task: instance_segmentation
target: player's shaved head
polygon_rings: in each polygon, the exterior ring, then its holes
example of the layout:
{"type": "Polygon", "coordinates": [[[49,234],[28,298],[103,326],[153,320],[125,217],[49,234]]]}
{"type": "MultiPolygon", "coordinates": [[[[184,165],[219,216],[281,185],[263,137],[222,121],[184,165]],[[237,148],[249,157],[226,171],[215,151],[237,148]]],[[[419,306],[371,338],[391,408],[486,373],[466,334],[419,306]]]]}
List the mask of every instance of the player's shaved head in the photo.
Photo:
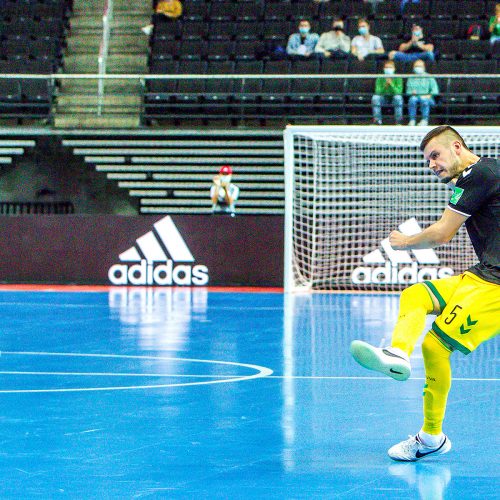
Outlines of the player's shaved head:
{"type": "Polygon", "coordinates": [[[433,139],[438,138],[438,140],[441,144],[448,145],[455,141],[460,142],[465,149],[469,150],[462,137],[455,129],[448,125],[443,125],[435,128],[426,134],[422,141],[420,145],[420,150],[423,152],[428,143],[433,139]]]}

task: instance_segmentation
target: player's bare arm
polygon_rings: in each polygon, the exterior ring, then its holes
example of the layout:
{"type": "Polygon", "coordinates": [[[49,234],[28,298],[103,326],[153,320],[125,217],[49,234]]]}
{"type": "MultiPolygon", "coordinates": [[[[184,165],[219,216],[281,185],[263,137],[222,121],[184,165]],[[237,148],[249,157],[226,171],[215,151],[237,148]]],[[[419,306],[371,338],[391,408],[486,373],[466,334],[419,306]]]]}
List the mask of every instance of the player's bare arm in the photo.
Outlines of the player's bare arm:
{"type": "Polygon", "coordinates": [[[398,231],[392,231],[389,238],[392,248],[396,250],[433,248],[448,242],[455,236],[462,224],[466,221],[467,217],[447,208],[443,213],[441,219],[424,230],[420,233],[411,236],[405,235],[398,231]]]}

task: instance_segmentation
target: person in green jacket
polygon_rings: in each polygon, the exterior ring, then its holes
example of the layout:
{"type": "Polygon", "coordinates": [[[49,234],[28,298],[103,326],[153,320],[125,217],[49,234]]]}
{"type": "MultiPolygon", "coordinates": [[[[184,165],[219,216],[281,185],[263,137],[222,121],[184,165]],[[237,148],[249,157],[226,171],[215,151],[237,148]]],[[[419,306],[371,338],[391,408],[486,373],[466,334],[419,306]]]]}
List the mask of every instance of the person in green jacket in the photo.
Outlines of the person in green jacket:
{"type": "Polygon", "coordinates": [[[415,77],[409,77],[406,86],[406,94],[410,96],[408,101],[409,121],[408,126],[416,126],[417,108],[419,105],[422,117],[418,124],[420,126],[427,126],[429,121],[430,108],[435,105],[434,97],[440,93],[436,79],[430,76],[425,70],[425,63],[421,60],[416,60],[413,65],[413,70],[415,74],[421,76],[415,77]]]}
{"type": "Polygon", "coordinates": [[[388,106],[392,104],[394,111],[394,115],[396,124],[401,124],[403,117],[403,80],[399,77],[395,78],[391,76],[396,72],[395,63],[391,60],[387,60],[384,64],[384,74],[387,76],[377,78],[375,84],[375,93],[372,98],[373,123],[377,125],[382,125],[382,106],[388,106]]]}
{"type": "Polygon", "coordinates": [[[490,35],[490,40],[491,46],[500,41],[500,3],[495,4],[495,14],[489,18],[488,28],[490,35]]]}

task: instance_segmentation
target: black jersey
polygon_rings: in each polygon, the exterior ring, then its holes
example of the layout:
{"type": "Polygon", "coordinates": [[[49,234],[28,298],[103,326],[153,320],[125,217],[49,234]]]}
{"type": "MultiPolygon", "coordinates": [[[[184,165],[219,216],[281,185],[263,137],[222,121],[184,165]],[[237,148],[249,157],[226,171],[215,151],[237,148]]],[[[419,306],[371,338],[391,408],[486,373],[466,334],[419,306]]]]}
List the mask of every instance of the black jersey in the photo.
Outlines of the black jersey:
{"type": "Polygon", "coordinates": [[[469,216],[465,223],[470,239],[480,262],[468,270],[487,281],[500,284],[500,161],[492,158],[480,158],[477,163],[466,168],[459,176],[449,203],[448,208],[463,215],[469,216]]]}

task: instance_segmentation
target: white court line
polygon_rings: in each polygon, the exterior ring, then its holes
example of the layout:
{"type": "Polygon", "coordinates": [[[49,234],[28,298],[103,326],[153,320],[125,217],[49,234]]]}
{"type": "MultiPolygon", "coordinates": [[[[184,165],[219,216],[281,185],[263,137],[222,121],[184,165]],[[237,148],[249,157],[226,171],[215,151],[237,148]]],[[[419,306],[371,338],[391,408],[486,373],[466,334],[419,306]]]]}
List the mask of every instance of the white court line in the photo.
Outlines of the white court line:
{"type": "MultiPolygon", "coordinates": [[[[57,393],[78,392],[107,391],[149,389],[195,386],[240,382],[270,376],[274,372],[268,368],[256,365],[225,361],[184,358],[163,357],[159,356],[144,356],[109,354],[75,353],[33,352],[7,351],[2,351],[0,355],[27,356],[75,357],[92,358],[101,358],[163,360],[211,364],[231,366],[251,369],[257,372],[251,375],[243,376],[234,375],[215,380],[218,376],[209,377],[213,380],[204,381],[166,384],[157,384],[126,386],[93,387],[83,388],[38,389],[24,389],[0,390],[0,394],[27,393],[57,393]]],[[[130,374],[134,377],[138,374],[130,374]]],[[[146,378],[149,374],[143,374],[146,378]]],[[[88,373],[82,373],[88,376],[88,373]]],[[[76,374],[77,372],[69,372],[76,374]]]]}

